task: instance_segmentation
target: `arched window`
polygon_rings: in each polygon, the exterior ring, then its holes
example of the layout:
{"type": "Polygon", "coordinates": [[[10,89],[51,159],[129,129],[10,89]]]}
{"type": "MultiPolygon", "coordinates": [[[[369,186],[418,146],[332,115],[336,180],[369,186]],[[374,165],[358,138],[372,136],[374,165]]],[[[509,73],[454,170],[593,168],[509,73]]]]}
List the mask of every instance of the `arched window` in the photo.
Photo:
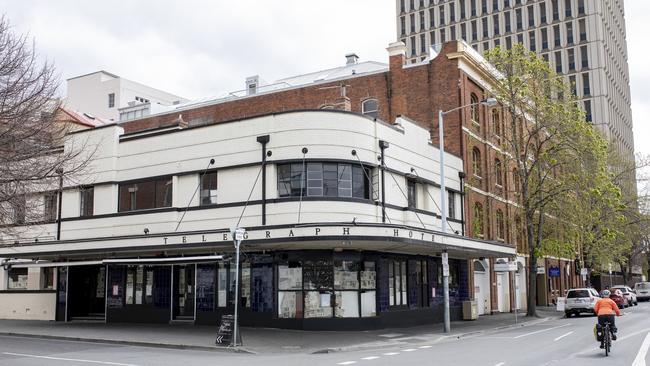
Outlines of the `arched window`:
{"type": "Polygon", "coordinates": [[[516,245],[518,249],[522,249],[521,243],[522,235],[522,224],[521,219],[518,215],[515,219],[514,229],[515,245],[516,245]]]}
{"type": "Polygon", "coordinates": [[[325,110],[330,110],[334,109],[334,106],[329,104],[325,104],[320,107],[320,109],[325,110]]]}
{"type": "Polygon", "coordinates": [[[481,272],[486,272],[486,267],[483,262],[479,260],[475,260],[474,263],[474,271],[481,272]]]}
{"type": "Polygon", "coordinates": [[[499,139],[502,133],[501,125],[501,121],[499,113],[497,109],[493,109],[491,115],[492,113],[492,120],[491,122],[493,126],[494,135],[499,139]]]}
{"type": "Polygon", "coordinates": [[[470,115],[472,122],[478,124],[479,122],[479,100],[476,94],[472,93],[470,99],[471,106],[470,107],[470,115]]]}
{"type": "Polygon", "coordinates": [[[362,102],[362,114],[365,115],[375,118],[378,118],[378,101],[375,99],[368,99],[362,102]]]}
{"type": "Polygon", "coordinates": [[[503,240],[505,236],[505,230],[504,215],[502,210],[501,209],[497,209],[496,214],[496,229],[497,239],[503,240]]]}
{"type": "Polygon", "coordinates": [[[499,159],[495,159],[495,163],[494,161],[495,166],[496,184],[498,186],[503,186],[503,174],[502,167],[501,163],[499,159]]]}
{"type": "Polygon", "coordinates": [[[472,226],[474,235],[482,237],[484,233],[484,225],[483,208],[480,203],[475,203],[473,210],[473,217],[474,221],[472,226]]]}
{"type": "Polygon", "coordinates": [[[472,151],[472,172],[475,176],[480,177],[482,176],[481,167],[481,154],[479,149],[475,147],[472,151]]]}
{"type": "Polygon", "coordinates": [[[514,168],[512,173],[513,177],[513,190],[516,192],[520,192],[521,187],[520,182],[521,184],[519,174],[517,168],[514,168]]]}

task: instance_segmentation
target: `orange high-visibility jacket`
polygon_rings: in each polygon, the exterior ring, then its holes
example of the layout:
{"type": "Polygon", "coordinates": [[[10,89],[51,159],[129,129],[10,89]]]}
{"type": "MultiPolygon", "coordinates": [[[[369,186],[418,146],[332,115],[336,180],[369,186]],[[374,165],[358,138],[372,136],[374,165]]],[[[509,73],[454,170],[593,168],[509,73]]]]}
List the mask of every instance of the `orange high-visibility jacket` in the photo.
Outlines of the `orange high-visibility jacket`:
{"type": "Polygon", "coordinates": [[[594,310],[598,316],[603,315],[611,315],[615,314],[619,316],[621,315],[620,310],[614,301],[609,298],[604,298],[599,300],[594,307],[594,310]]]}

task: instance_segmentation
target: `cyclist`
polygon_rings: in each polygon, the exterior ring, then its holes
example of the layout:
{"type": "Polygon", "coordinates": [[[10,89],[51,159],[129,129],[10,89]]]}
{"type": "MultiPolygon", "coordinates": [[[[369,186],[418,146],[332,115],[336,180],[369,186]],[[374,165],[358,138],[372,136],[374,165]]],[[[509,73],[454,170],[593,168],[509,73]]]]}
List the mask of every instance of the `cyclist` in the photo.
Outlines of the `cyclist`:
{"type": "Polygon", "coordinates": [[[616,332],[617,334],[617,329],[615,325],[615,316],[621,316],[620,310],[614,301],[609,298],[612,293],[608,290],[604,290],[602,293],[603,298],[596,303],[594,307],[594,311],[598,317],[598,325],[604,326],[606,322],[609,322],[613,340],[617,339],[616,332]]]}

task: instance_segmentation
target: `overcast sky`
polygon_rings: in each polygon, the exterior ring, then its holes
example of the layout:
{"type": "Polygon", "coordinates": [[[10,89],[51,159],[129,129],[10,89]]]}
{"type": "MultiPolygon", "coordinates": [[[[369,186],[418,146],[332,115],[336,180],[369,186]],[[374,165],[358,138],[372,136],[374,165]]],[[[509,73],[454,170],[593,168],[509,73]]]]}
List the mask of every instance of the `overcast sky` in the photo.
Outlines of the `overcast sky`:
{"type": "MultiPolygon", "coordinates": [[[[62,79],[102,69],[136,81],[192,99],[243,89],[245,77],[259,74],[263,80],[270,82],[285,77],[345,64],[345,53],[355,52],[364,60],[387,62],[386,46],[395,39],[395,0],[228,0],[138,1],[116,0],[105,2],[62,0],[20,1],[0,0],[1,8],[18,33],[28,32],[35,39],[39,53],[55,62],[62,79]]],[[[650,124],[642,118],[650,115],[650,52],[647,45],[647,24],[650,20],[650,0],[625,0],[635,142],[636,150],[650,155],[650,124]]]]}

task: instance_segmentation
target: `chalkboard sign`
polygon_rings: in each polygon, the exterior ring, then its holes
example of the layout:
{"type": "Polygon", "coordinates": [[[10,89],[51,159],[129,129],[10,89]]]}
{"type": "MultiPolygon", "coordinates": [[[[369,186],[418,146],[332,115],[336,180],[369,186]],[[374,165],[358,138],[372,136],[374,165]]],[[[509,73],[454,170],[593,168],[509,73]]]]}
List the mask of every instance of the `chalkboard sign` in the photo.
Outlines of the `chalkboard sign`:
{"type": "MultiPolygon", "coordinates": [[[[229,346],[232,344],[234,327],[234,315],[223,315],[221,318],[221,322],[218,331],[215,343],[218,346],[229,346]]],[[[238,331],[237,338],[237,345],[242,345],[241,335],[238,331]]]]}

